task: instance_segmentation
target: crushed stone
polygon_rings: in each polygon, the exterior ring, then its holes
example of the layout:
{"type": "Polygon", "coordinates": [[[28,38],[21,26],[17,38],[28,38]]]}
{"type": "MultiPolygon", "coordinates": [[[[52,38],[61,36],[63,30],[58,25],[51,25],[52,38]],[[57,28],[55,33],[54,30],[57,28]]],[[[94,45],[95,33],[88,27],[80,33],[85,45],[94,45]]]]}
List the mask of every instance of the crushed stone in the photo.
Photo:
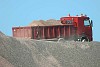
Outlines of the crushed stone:
{"type": "Polygon", "coordinates": [[[0,31],[0,67],[100,67],[100,42],[78,42],[70,41],[60,42],[44,41],[40,40],[26,39],[16,38],[5,36],[0,31]]]}

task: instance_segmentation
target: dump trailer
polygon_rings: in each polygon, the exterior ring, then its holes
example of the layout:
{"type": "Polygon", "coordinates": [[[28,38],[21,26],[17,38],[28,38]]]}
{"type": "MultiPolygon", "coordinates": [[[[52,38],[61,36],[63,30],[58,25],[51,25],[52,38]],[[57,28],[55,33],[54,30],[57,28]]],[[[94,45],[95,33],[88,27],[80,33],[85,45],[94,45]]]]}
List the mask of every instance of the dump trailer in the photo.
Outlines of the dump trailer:
{"type": "Polygon", "coordinates": [[[85,15],[81,14],[83,15],[77,16],[79,15],[75,16],[71,16],[69,15],[66,17],[61,17],[59,21],[60,22],[50,22],[52,21],[44,22],[33,22],[33,25],[22,27],[12,27],[13,37],[23,38],[38,39],[42,39],[40,40],[44,39],[49,40],[50,38],[50,40],[62,38],[66,40],[70,40],[81,41],[91,41],[93,40],[92,33],[92,29],[93,23],[91,19],[90,21],[90,18],[85,15]]]}

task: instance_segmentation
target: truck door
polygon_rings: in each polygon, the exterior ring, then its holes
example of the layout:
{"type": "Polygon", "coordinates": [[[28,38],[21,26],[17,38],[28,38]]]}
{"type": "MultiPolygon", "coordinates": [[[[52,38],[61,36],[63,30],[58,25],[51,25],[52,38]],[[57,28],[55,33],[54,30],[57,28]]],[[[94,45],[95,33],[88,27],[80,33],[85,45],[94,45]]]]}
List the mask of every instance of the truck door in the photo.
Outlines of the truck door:
{"type": "Polygon", "coordinates": [[[90,41],[92,41],[92,27],[90,21],[91,20],[85,19],[84,22],[84,32],[86,36],[87,36],[90,41]]]}

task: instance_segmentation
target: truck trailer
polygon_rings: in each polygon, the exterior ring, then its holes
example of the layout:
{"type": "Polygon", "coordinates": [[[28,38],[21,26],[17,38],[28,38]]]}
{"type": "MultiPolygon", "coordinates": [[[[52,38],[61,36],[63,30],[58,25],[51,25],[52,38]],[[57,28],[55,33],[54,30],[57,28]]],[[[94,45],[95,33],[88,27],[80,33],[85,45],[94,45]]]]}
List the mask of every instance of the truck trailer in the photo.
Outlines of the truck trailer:
{"type": "Polygon", "coordinates": [[[22,38],[27,38],[41,40],[43,39],[48,40],[58,39],[62,38],[66,40],[83,41],[81,42],[88,41],[93,41],[92,32],[93,23],[91,19],[90,21],[90,18],[85,15],[81,14],[80,16],[76,15],[78,16],[70,16],[70,13],[69,15],[65,17],[61,17],[60,20],[56,20],[60,22],[50,22],[52,21],[44,22],[40,22],[34,23],[33,21],[33,25],[21,27],[12,27],[13,37],[22,38]]]}

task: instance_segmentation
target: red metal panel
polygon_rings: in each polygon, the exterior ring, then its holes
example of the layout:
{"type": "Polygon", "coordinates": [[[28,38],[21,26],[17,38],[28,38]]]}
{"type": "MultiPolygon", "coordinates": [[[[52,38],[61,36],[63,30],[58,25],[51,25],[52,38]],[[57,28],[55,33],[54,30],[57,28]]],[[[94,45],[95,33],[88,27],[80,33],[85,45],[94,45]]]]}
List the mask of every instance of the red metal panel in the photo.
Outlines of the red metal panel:
{"type": "Polygon", "coordinates": [[[66,36],[65,33],[66,34],[65,30],[66,32],[66,29],[64,25],[64,38],[66,36]]]}
{"type": "Polygon", "coordinates": [[[68,32],[69,30],[69,38],[71,34],[70,34],[70,25],[68,29],[69,29],[68,32]]]}
{"type": "Polygon", "coordinates": [[[53,35],[53,27],[50,27],[50,38],[54,38],[53,35]]]}
{"type": "Polygon", "coordinates": [[[44,34],[45,30],[44,32],[44,27],[42,28],[43,30],[43,36],[42,34],[43,38],[42,36],[43,40],[45,36],[44,34]]]}
{"type": "Polygon", "coordinates": [[[15,30],[17,31],[17,37],[21,37],[20,34],[20,29],[15,30]]]}
{"type": "Polygon", "coordinates": [[[53,31],[52,29],[53,33],[53,38],[55,38],[55,27],[53,25],[53,31]]]}
{"type": "Polygon", "coordinates": [[[36,31],[34,26],[33,30],[34,32],[33,31],[34,35],[33,33],[33,38],[36,39],[36,31]]]}
{"type": "Polygon", "coordinates": [[[47,27],[45,27],[44,32],[45,30],[45,34],[44,35],[46,40],[47,38],[47,27]]]}
{"type": "Polygon", "coordinates": [[[40,30],[39,35],[40,40],[42,37],[43,39],[43,27],[39,27],[39,32],[40,30]]]}
{"type": "Polygon", "coordinates": [[[13,34],[13,36],[16,37],[27,38],[31,38],[32,36],[32,31],[31,27],[14,27],[12,28],[13,34]]]}
{"type": "Polygon", "coordinates": [[[56,25],[54,29],[55,33],[55,38],[57,38],[58,34],[57,30],[58,32],[57,27],[56,25]]]}
{"type": "Polygon", "coordinates": [[[48,29],[48,34],[47,32],[48,36],[46,37],[50,38],[50,28],[48,26],[47,31],[48,29]]]}
{"type": "Polygon", "coordinates": [[[58,37],[60,37],[60,27],[58,25],[58,37]]]}
{"type": "Polygon", "coordinates": [[[48,39],[62,37],[67,37],[71,35],[72,34],[73,34],[72,28],[73,29],[71,26],[72,25],[59,25],[57,26],[41,26],[27,27],[16,27],[12,28],[13,32],[13,36],[15,37],[28,38],[38,39],[38,38],[42,39],[40,38],[44,39],[48,39]]]}

